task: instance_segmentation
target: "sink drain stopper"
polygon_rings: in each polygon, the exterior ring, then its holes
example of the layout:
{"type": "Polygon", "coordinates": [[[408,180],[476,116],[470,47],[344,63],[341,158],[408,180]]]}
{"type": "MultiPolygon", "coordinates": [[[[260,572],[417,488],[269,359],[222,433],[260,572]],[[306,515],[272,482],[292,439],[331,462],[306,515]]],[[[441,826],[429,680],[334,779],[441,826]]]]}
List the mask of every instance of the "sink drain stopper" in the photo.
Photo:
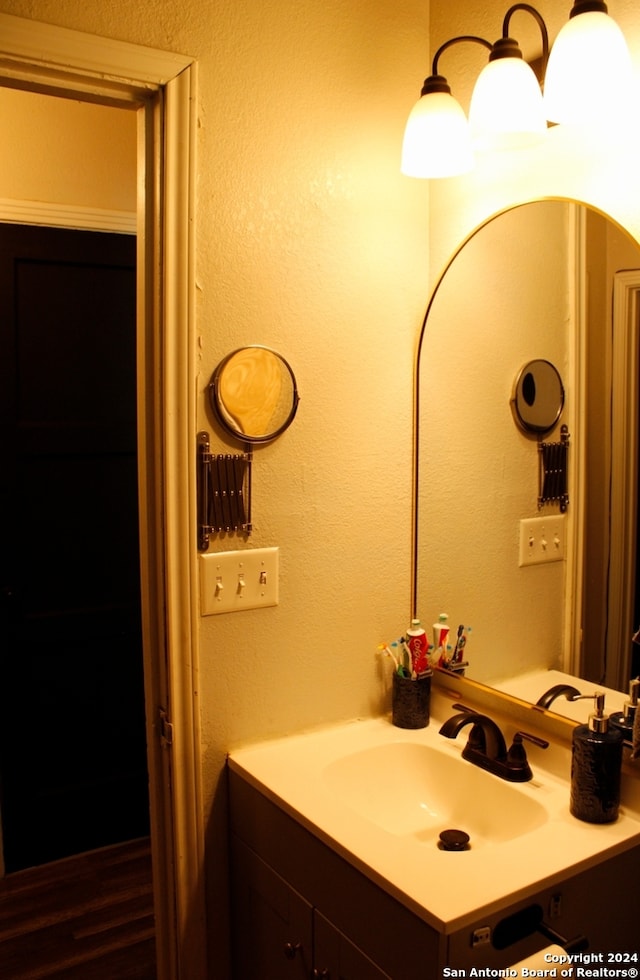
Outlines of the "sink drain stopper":
{"type": "Polygon", "coordinates": [[[461,851],[469,849],[469,843],[470,839],[469,834],[461,830],[455,829],[448,829],[441,832],[439,836],[439,841],[438,845],[440,849],[450,851],[461,851]]]}

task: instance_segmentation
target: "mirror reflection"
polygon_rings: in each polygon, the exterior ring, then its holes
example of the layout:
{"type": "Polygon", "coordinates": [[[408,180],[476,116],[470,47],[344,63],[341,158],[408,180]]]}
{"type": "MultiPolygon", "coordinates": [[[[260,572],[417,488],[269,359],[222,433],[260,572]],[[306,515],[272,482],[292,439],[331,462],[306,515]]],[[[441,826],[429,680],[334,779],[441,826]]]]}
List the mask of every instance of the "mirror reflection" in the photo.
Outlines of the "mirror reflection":
{"type": "Polygon", "coordinates": [[[280,354],[266,347],[253,345],[233,351],[222,360],[215,370],[210,383],[210,393],[212,406],[220,424],[234,436],[245,442],[254,443],[270,441],[282,433],[292,422],[296,412],[299,399],[295,377],[289,364],[280,354]]]}
{"type": "Polygon", "coordinates": [[[514,388],[513,407],[516,420],[525,431],[537,434],[545,434],[551,431],[560,417],[564,403],[564,390],[561,377],[555,366],[545,360],[537,359],[527,363],[518,374],[514,388]]]}
{"type": "MultiPolygon", "coordinates": [[[[468,678],[527,699],[522,678],[539,675],[551,686],[569,676],[583,679],[586,692],[597,684],[624,691],[640,669],[632,638],[640,616],[635,573],[637,548],[638,332],[640,248],[618,225],[574,202],[553,200],[526,204],[495,217],[470,238],[449,263],[428,305],[416,366],[416,445],[414,610],[427,628],[446,612],[453,633],[458,623],[473,627],[465,653],[468,678]],[[558,518],[558,506],[538,507],[538,439],[512,423],[513,378],[532,360],[554,364],[565,384],[561,420],[571,430],[569,508],[562,518],[562,560],[521,567],[521,522],[535,517],[558,518]]],[[[552,708],[571,715],[571,705],[562,698],[552,708]]],[[[560,417],[545,438],[559,439],[560,417]]]]}

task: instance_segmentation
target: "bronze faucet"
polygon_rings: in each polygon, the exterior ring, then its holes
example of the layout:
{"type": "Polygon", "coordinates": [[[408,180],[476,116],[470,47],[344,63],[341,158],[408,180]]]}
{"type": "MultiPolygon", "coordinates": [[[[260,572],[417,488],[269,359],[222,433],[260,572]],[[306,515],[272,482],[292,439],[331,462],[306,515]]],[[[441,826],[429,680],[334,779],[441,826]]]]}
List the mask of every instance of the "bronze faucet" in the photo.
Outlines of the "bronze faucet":
{"type": "Polygon", "coordinates": [[[455,739],[463,727],[473,725],[466,745],[462,753],[462,757],[473,764],[511,782],[522,782],[530,780],[533,774],[528,762],[523,741],[528,740],[542,748],[547,748],[549,743],[545,740],[521,731],[515,733],[511,747],[507,750],[505,739],[498,725],[486,715],[478,713],[460,704],[453,704],[461,713],[452,716],[441,727],[439,733],[448,738],[455,739]]]}
{"type": "Polygon", "coordinates": [[[541,707],[545,709],[549,709],[554,700],[561,695],[565,697],[568,701],[573,701],[582,697],[579,690],[573,686],[565,683],[560,683],[552,687],[541,696],[536,703],[536,707],[541,707]]]}

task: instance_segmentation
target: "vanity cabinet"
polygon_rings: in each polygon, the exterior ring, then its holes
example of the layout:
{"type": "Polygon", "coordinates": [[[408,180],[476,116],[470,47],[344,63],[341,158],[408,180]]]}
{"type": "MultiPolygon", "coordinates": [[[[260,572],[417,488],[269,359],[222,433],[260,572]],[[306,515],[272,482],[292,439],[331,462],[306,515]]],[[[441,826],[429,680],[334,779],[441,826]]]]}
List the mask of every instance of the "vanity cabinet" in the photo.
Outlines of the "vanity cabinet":
{"type": "Polygon", "coordinates": [[[234,980],[284,980],[314,977],[313,969],[329,980],[412,980],[436,975],[441,937],[423,921],[233,771],[229,772],[232,885],[232,932],[234,980]],[[292,958],[287,957],[288,945],[300,947],[292,958]],[[434,970],[425,972],[425,958],[434,970]]]}
{"type": "MultiPolygon", "coordinates": [[[[608,953],[637,953],[637,904],[634,890],[640,877],[640,849],[639,845],[534,892],[478,911],[476,920],[437,928],[393,894],[393,888],[377,881],[371,870],[358,867],[318,831],[308,829],[237,772],[229,769],[234,980],[284,980],[324,976],[329,980],[441,980],[445,976],[473,977],[492,974],[478,971],[504,969],[542,949],[550,940],[535,932],[498,950],[493,941],[505,919],[535,904],[541,906],[546,924],[569,940],[585,935],[591,951],[602,956],[601,965],[606,966],[608,953]]],[[[451,854],[453,873],[465,888],[465,854],[451,854]]],[[[508,896],[512,883],[504,880],[504,893],[508,896]]]]}
{"type": "Polygon", "coordinates": [[[240,978],[267,980],[305,980],[312,977],[325,978],[353,977],[359,980],[389,980],[388,975],[379,968],[327,918],[300,895],[279,875],[238,839],[232,841],[233,879],[234,957],[234,975],[240,978]]]}
{"type": "Polygon", "coordinates": [[[388,976],[371,961],[362,950],[357,947],[317,910],[314,910],[314,952],[317,978],[358,978],[358,980],[391,980],[388,976]]]}
{"type": "Polygon", "coordinates": [[[232,908],[234,931],[234,977],[279,978],[279,980],[302,980],[310,977],[313,966],[313,907],[280,876],[234,836],[232,843],[233,888],[232,908]]]}

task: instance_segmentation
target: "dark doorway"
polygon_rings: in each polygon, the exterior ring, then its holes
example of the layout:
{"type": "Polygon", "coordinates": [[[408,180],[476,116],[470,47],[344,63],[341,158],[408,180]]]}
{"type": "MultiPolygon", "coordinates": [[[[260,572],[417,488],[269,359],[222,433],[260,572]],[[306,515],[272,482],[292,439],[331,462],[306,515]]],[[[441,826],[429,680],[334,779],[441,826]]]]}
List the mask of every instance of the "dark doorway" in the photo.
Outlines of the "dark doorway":
{"type": "MultiPolygon", "coordinates": [[[[635,568],[635,596],[633,630],[640,632],[640,500],[636,512],[635,568]]],[[[630,680],[640,676],[640,636],[637,642],[631,642],[631,667],[630,680]]],[[[639,487],[640,485],[640,398],[638,402],[637,433],[637,456],[639,472],[639,487]]],[[[636,377],[640,380],[640,352],[639,350],[636,377]]],[[[640,313],[637,328],[640,333],[640,313]]]]}
{"type": "Polygon", "coordinates": [[[6,872],[11,872],[150,833],[142,664],[137,489],[136,404],[136,241],[132,236],[0,224],[0,508],[2,527],[0,554],[0,801],[6,872]]]}

